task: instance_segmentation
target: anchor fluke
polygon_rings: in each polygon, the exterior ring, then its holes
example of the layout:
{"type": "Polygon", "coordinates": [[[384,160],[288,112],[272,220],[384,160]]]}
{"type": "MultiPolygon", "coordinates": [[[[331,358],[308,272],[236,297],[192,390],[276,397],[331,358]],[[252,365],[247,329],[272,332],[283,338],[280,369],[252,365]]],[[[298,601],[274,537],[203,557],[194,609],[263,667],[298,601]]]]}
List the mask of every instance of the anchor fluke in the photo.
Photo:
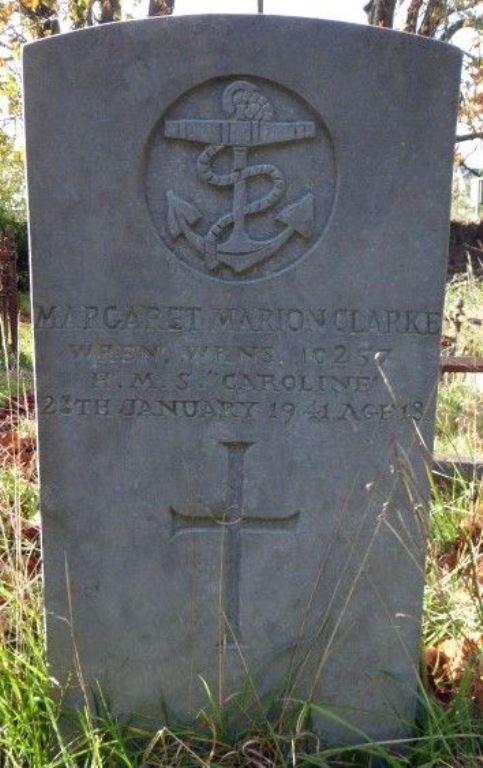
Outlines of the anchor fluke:
{"type": "Polygon", "coordinates": [[[313,232],[315,215],[314,212],[314,198],[312,194],[308,193],[300,200],[285,207],[277,216],[277,220],[287,225],[292,231],[296,232],[306,239],[310,238],[313,232]]]}
{"type": "Polygon", "coordinates": [[[223,243],[219,245],[217,252],[219,261],[230,267],[235,273],[240,274],[252,268],[255,264],[260,265],[280,249],[295,233],[306,239],[310,238],[313,232],[315,215],[314,206],[314,198],[312,194],[308,193],[298,201],[287,206],[277,215],[276,219],[287,226],[277,235],[269,240],[261,241],[253,241],[253,248],[251,253],[226,253],[223,249],[223,243]]]}
{"type": "Polygon", "coordinates": [[[192,205],[176,195],[172,190],[167,192],[168,207],[167,222],[170,235],[175,238],[181,235],[186,235],[189,227],[197,222],[201,217],[200,212],[192,205]]]}

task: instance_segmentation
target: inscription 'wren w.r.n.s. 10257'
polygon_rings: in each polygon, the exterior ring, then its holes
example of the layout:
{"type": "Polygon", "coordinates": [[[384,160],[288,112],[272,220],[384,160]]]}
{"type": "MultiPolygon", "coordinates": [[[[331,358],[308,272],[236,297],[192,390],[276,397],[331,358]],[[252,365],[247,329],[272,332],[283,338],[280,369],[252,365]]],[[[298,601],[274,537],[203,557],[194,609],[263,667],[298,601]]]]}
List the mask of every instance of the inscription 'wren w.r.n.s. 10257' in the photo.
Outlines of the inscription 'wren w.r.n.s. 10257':
{"type": "Polygon", "coordinates": [[[241,274],[269,260],[296,233],[306,240],[313,234],[314,216],[314,199],[312,193],[307,193],[281,210],[274,218],[286,226],[277,235],[267,239],[252,239],[247,230],[247,217],[270,210],[282,199],[286,191],[285,177],[276,165],[270,163],[248,164],[249,148],[310,139],[316,135],[315,121],[276,122],[272,105],[256,84],[238,79],[226,87],[222,100],[226,119],[185,119],[165,121],[164,134],[166,138],[208,145],[197,158],[197,176],[206,183],[219,187],[233,188],[232,210],[218,218],[204,236],[192,228],[202,216],[195,206],[179,197],[171,190],[167,192],[168,204],[168,231],[173,238],[183,236],[199,254],[210,271],[215,271],[221,264],[230,268],[234,273],[241,274]],[[269,190],[253,201],[248,200],[248,182],[259,178],[268,179],[271,185],[269,190]],[[226,148],[233,148],[232,169],[230,173],[217,173],[213,168],[214,162],[226,148]],[[229,236],[222,239],[230,228],[229,236]]]}

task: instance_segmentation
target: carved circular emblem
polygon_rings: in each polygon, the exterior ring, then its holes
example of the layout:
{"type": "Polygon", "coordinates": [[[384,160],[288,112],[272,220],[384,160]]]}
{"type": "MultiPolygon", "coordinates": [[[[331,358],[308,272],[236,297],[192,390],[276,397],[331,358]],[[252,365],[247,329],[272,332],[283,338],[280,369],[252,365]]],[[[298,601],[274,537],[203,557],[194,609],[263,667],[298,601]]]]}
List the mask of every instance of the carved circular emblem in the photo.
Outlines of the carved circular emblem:
{"type": "Polygon", "coordinates": [[[147,199],[153,222],[161,238],[172,254],[194,269],[216,279],[227,281],[251,281],[274,276],[299,261],[322,235],[333,206],[336,175],[333,145],[327,129],[318,115],[296,94],[273,82],[251,78],[226,78],[207,82],[184,94],[167,110],[155,127],[148,145],[145,182],[147,199]]]}

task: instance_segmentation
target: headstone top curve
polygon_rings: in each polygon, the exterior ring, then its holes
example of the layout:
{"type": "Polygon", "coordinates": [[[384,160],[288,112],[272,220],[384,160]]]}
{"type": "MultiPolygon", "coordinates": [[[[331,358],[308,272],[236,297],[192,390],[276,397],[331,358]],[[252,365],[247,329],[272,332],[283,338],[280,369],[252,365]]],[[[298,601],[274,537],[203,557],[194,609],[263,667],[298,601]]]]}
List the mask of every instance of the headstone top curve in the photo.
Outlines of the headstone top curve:
{"type": "Polygon", "coordinates": [[[331,31],[340,35],[349,35],[356,34],[366,36],[372,40],[399,42],[423,50],[431,51],[438,49],[461,60],[463,53],[457,46],[447,42],[433,39],[403,31],[329,19],[271,14],[220,14],[214,13],[176,16],[155,17],[118,22],[113,22],[71,31],[28,43],[23,46],[23,52],[28,54],[32,50],[44,49],[56,45],[70,44],[74,40],[95,36],[102,37],[114,35],[130,34],[137,29],[171,29],[203,25],[208,25],[217,28],[221,25],[231,27],[235,25],[285,28],[302,27],[331,31]]]}

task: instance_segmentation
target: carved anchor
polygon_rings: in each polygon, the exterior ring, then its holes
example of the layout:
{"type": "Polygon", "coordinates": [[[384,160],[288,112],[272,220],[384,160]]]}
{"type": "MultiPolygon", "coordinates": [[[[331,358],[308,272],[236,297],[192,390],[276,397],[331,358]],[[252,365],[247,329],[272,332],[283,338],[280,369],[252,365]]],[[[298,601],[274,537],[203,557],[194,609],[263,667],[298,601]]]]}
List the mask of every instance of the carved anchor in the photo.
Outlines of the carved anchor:
{"type": "Polygon", "coordinates": [[[284,176],[275,165],[267,163],[248,165],[248,151],[252,147],[309,139],[315,136],[315,123],[311,121],[273,122],[273,107],[257,86],[247,81],[235,81],[226,88],[223,95],[223,108],[228,120],[187,119],[166,121],[164,133],[167,138],[194,142],[208,145],[200,154],[197,161],[197,172],[200,179],[212,185],[233,188],[232,211],[223,215],[211,226],[205,236],[192,229],[202,216],[197,208],[171,191],[167,192],[168,206],[168,230],[173,238],[184,236],[205,261],[208,268],[214,272],[222,263],[239,275],[268,260],[296,233],[306,239],[312,236],[314,220],[314,197],[309,192],[299,200],[288,205],[274,218],[285,225],[284,229],[272,238],[264,240],[252,240],[247,231],[246,217],[272,209],[285,194],[286,186],[284,176]],[[263,176],[271,181],[271,189],[261,197],[253,201],[248,201],[248,180],[263,176]],[[233,164],[231,173],[221,174],[213,170],[213,162],[228,147],[233,148],[233,164]],[[220,239],[230,227],[229,235],[224,240],[220,239]]]}

